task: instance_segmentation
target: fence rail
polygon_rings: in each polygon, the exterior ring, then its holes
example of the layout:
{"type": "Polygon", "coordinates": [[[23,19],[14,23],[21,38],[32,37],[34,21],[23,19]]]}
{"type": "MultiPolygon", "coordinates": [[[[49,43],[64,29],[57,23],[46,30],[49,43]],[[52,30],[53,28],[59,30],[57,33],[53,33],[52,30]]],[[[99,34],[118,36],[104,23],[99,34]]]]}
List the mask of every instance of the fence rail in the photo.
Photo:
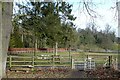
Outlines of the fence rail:
{"type": "Polygon", "coordinates": [[[95,68],[95,63],[91,61],[89,62],[85,61],[84,59],[78,60],[71,58],[73,57],[65,56],[15,56],[9,55],[8,58],[7,62],[7,66],[11,68],[12,67],[29,67],[29,68],[33,67],[31,68],[36,67],[44,67],[42,66],[46,67],[51,66],[49,67],[67,66],[71,67],[73,69],[84,69],[84,70],[88,68],[90,69],[95,68]]]}
{"type": "Polygon", "coordinates": [[[17,66],[22,67],[28,67],[33,66],[31,67],[36,67],[41,66],[39,67],[44,66],[51,66],[53,67],[58,66],[71,66],[71,62],[70,57],[66,56],[68,57],[62,56],[63,57],[59,56],[33,56],[35,57],[31,56],[15,56],[9,55],[7,58],[7,66],[10,67],[16,67],[14,66],[19,67],[17,66]]]}
{"type": "MultiPolygon", "coordinates": [[[[13,55],[8,55],[7,60],[7,66],[11,68],[14,67],[26,67],[30,68],[39,67],[44,67],[42,66],[47,67],[56,67],[67,66],[72,68],[73,69],[85,69],[83,70],[91,69],[95,69],[95,67],[99,66],[98,63],[103,65],[105,61],[106,62],[112,62],[111,63],[113,62],[112,61],[108,59],[107,61],[103,58],[99,59],[100,58],[92,58],[94,59],[90,58],[86,57],[88,58],[82,58],[78,59],[80,58],[77,59],[71,56],[67,56],[53,55],[15,55],[17,56],[13,55]]],[[[113,63],[115,64],[114,66],[117,70],[117,64],[116,66],[117,62],[117,58],[113,63]]]]}

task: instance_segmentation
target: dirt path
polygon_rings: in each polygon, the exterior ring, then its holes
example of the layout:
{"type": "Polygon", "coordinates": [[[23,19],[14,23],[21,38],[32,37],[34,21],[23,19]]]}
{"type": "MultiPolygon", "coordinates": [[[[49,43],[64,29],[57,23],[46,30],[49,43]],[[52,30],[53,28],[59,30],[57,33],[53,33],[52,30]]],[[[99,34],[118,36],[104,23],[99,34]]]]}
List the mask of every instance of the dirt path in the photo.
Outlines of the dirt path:
{"type": "Polygon", "coordinates": [[[73,70],[71,73],[70,78],[86,78],[87,77],[87,73],[86,75],[85,71],[73,70]]]}
{"type": "Polygon", "coordinates": [[[17,72],[13,71],[7,71],[7,78],[99,78],[97,77],[104,78],[116,78],[120,77],[120,72],[118,71],[113,70],[115,69],[108,69],[100,68],[95,70],[89,71],[83,71],[75,70],[67,69],[67,68],[65,69],[61,68],[61,69],[59,68],[57,69],[42,69],[38,71],[32,71],[28,72],[20,71],[17,72]]]}
{"type": "Polygon", "coordinates": [[[8,71],[7,73],[7,77],[10,78],[86,78],[87,77],[87,73],[86,75],[85,71],[73,70],[54,70],[56,71],[52,70],[40,70],[42,71],[33,72],[35,73],[31,72],[29,72],[25,73],[27,72],[22,72],[8,71]]]}

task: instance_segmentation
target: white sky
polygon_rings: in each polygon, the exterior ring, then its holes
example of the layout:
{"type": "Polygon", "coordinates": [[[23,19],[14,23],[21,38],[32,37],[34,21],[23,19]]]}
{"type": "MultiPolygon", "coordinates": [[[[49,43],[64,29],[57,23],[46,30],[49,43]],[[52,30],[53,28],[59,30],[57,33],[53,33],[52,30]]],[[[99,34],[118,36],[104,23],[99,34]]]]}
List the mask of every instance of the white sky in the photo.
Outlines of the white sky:
{"type": "MultiPolygon", "coordinates": [[[[96,11],[97,14],[101,16],[97,16],[97,18],[95,18],[95,22],[98,27],[96,28],[99,30],[103,30],[105,29],[105,25],[108,24],[111,26],[111,30],[116,32],[116,36],[118,36],[118,23],[117,14],[118,16],[117,12],[116,7],[116,2],[112,0],[95,0],[95,1],[93,0],[93,3],[97,6],[92,6],[92,8],[95,12],[96,11]],[[111,7],[115,7],[115,8],[111,8],[111,7]]],[[[74,4],[73,5],[73,9],[72,14],[74,14],[77,18],[74,22],[74,23],[77,27],[78,28],[82,28],[82,29],[86,28],[86,24],[90,22],[91,22],[91,18],[90,17],[87,13],[87,12],[82,10],[82,5],[83,7],[82,3],[80,6],[80,0],[77,0],[73,2],[72,0],[68,0],[66,1],[71,1],[70,3],[74,4]]]]}
{"type": "MultiPolygon", "coordinates": [[[[114,8],[110,8],[112,7],[116,7],[116,1],[118,0],[86,0],[87,1],[90,3],[90,1],[91,1],[97,6],[91,6],[92,9],[99,15],[101,15],[96,17],[98,18],[95,18],[95,22],[97,25],[98,26],[97,29],[100,30],[102,29],[103,30],[105,29],[105,25],[108,24],[111,26],[111,30],[116,32],[116,36],[118,36],[118,24],[117,13],[116,8],[112,9],[114,8]]],[[[63,0],[69,2],[71,4],[73,4],[73,9],[72,14],[76,17],[78,18],[74,21],[74,24],[78,27],[76,28],[80,28],[84,29],[85,28],[87,23],[91,22],[91,18],[90,17],[87,13],[87,12],[82,10],[83,8],[82,1],[84,0],[63,0]],[[81,5],[80,3],[81,1],[81,5]]],[[[15,0],[15,2],[21,1],[25,1],[23,0],[15,0]]]]}

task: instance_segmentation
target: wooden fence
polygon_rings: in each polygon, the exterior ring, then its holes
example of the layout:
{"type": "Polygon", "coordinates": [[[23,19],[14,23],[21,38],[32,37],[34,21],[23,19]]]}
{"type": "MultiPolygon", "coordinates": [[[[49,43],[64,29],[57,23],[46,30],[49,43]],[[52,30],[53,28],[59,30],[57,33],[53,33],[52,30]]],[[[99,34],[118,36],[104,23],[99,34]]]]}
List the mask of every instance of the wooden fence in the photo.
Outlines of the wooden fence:
{"type": "MultiPolygon", "coordinates": [[[[55,51],[54,48],[36,48],[38,49],[32,48],[9,48],[8,51],[11,52],[35,52],[33,51],[42,52],[51,52],[55,51]]],[[[58,48],[57,51],[60,52],[64,52],[70,50],[67,48],[58,48]]]]}
{"type": "Polygon", "coordinates": [[[57,55],[59,56],[53,56],[55,55],[51,56],[47,55],[35,56],[17,56],[9,55],[7,59],[7,66],[11,68],[12,67],[44,67],[42,66],[47,67],[51,67],[66,66],[71,66],[71,60],[69,56],[61,56],[57,55]]]}
{"type": "Polygon", "coordinates": [[[58,56],[53,55],[51,56],[47,55],[35,56],[17,56],[9,55],[7,61],[7,66],[11,68],[14,67],[22,67],[26,68],[27,66],[27,68],[42,67],[53,67],[51,68],[58,67],[63,67],[63,66],[67,67],[71,67],[72,69],[85,70],[90,69],[94,69],[95,67],[95,63],[91,61],[93,60],[88,61],[82,60],[76,61],[71,57],[67,56],[63,56],[57,55],[58,56]]]}
{"type": "Polygon", "coordinates": [[[7,67],[11,67],[9,68],[16,67],[26,67],[30,68],[39,67],[61,67],[65,66],[70,67],[73,69],[81,69],[85,70],[90,69],[95,69],[96,66],[97,68],[98,63],[103,65],[105,61],[106,62],[111,63],[112,66],[112,63],[116,63],[114,66],[116,68],[117,68],[117,64],[116,66],[117,63],[117,60],[114,61],[114,62],[109,59],[111,58],[106,59],[108,60],[106,61],[103,60],[107,58],[104,56],[101,58],[97,58],[101,56],[92,57],[94,56],[92,55],[91,57],[90,54],[88,58],[88,55],[85,59],[83,58],[84,59],[80,58],[76,59],[71,56],[54,55],[52,54],[53,55],[48,54],[44,55],[46,54],[40,54],[34,55],[33,53],[30,55],[31,54],[27,55],[21,55],[17,54],[13,55],[8,55],[7,62],[7,67]]]}

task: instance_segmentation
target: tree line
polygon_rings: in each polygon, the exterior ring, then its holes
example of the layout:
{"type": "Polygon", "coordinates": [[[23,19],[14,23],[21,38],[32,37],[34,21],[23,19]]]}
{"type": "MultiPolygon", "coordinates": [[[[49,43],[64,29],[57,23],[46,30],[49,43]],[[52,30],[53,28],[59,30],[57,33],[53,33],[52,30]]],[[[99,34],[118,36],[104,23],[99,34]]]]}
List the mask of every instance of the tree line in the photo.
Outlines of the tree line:
{"type": "Polygon", "coordinates": [[[100,30],[99,32],[93,23],[89,23],[85,29],[78,29],[79,39],[79,45],[77,46],[81,46],[82,49],[91,50],[97,50],[95,49],[100,50],[104,50],[102,49],[107,50],[118,50],[118,39],[115,35],[115,32],[111,30],[111,26],[107,24],[106,25],[105,27],[104,25],[105,29],[106,30],[100,30]]]}
{"type": "Polygon", "coordinates": [[[77,18],[73,15],[71,14],[72,10],[72,6],[70,3],[66,2],[27,2],[26,4],[22,3],[22,4],[17,3],[16,5],[17,5],[19,9],[17,11],[13,16],[12,21],[13,27],[10,40],[10,48],[29,48],[58,48],[56,47],[63,48],[68,48],[83,49],[85,50],[98,48],[101,49],[105,49],[105,50],[109,49],[113,50],[117,50],[118,46],[117,37],[116,39],[115,32],[110,31],[110,25],[105,25],[106,29],[103,31],[97,31],[97,30],[96,26],[92,23],[89,23],[86,28],[87,29],[76,29],[75,24],[74,26],[73,21],[77,18]]]}

